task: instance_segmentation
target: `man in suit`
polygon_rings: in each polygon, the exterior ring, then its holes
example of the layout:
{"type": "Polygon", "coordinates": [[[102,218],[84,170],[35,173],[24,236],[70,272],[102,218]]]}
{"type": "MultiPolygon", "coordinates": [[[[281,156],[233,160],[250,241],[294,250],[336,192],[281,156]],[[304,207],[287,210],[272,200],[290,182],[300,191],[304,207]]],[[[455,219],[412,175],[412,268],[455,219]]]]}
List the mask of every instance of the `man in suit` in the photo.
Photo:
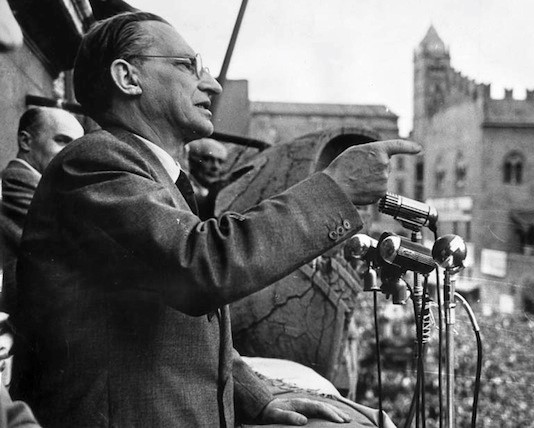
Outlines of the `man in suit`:
{"type": "Polygon", "coordinates": [[[27,110],[20,118],[17,135],[18,151],[15,159],[11,160],[2,173],[2,201],[1,205],[3,240],[3,267],[4,271],[2,293],[2,309],[10,314],[15,305],[15,265],[25,218],[34,194],[43,172],[53,157],[58,153],[70,142],[84,135],[83,127],[73,115],[61,109],[42,107],[35,107],[27,110]]]}
{"type": "MultiPolygon", "coordinates": [[[[0,382],[0,428],[7,428],[13,427],[22,428],[39,428],[32,412],[24,402],[13,402],[5,386],[0,382]]],[[[23,37],[22,32],[6,0],[0,0],[0,52],[8,52],[16,49],[22,45],[23,41],[23,37]]],[[[0,338],[0,358],[6,357],[11,345],[10,333],[4,332],[0,338]]],[[[13,223],[10,228],[11,232],[16,236],[16,228],[13,223]]],[[[4,322],[5,314],[1,314],[3,328],[4,322]]]]}
{"type": "Polygon", "coordinates": [[[20,304],[15,323],[21,333],[16,343],[27,357],[20,367],[19,395],[29,401],[42,425],[49,427],[233,427],[236,421],[304,425],[311,416],[342,423],[348,418],[333,406],[313,400],[274,398],[232,348],[228,304],[265,287],[354,234],[362,226],[355,205],[373,203],[386,192],[389,158],[394,153],[417,153],[420,148],[414,143],[397,140],[349,148],[322,172],[242,213],[229,212],[202,222],[197,215],[192,187],[174,159],[181,159],[185,143],[212,134],[210,99],[221,92],[221,87],[202,65],[201,59],[169,23],[150,13],[121,14],[96,24],[83,38],[75,64],[74,83],[77,98],[86,112],[104,128],[70,144],[50,164],[41,181],[27,219],[18,269],[20,304]]]}
{"type": "Polygon", "coordinates": [[[188,156],[190,175],[198,206],[200,219],[206,219],[213,216],[215,201],[218,192],[223,184],[222,176],[224,165],[228,156],[228,152],[225,146],[218,141],[210,138],[204,138],[194,141],[188,144],[188,156]]]}

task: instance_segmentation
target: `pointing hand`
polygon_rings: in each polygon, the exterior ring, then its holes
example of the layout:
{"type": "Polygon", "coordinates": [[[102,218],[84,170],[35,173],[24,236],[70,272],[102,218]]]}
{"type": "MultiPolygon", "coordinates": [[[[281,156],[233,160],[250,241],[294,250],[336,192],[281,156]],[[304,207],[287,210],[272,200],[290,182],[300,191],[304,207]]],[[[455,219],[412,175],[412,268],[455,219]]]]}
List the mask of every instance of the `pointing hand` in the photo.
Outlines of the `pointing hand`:
{"type": "Polygon", "coordinates": [[[386,194],[389,173],[390,157],[396,154],[418,154],[421,150],[421,146],[413,142],[400,139],[374,142],[350,147],[333,160],[324,172],[336,182],[355,205],[365,205],[374,203],[386,194]]]}

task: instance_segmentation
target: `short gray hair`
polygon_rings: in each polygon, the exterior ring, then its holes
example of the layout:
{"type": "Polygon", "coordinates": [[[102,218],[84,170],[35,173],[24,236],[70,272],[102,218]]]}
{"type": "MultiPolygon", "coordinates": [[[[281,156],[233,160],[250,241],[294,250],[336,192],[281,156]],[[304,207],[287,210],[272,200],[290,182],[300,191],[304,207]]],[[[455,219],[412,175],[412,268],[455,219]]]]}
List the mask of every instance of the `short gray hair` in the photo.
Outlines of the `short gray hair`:
{"type": "Polygon", "coordinates": [[[73,78],[75,94],[78,101],[82,106],[84,112],[96,120],[109,109],[113,87],[113,83],[110,72],[111,63],[116,59],[121,58],[127,60],[138,54],[142,54],[144,49],[148,47],[152,40],[149,34],[141,30],[139,23],[147,21],[157,21],[170,25],[167,21],[155,14],[144,12],[126,12],[95,23],[83,38],[75,60],[73,78]]]}

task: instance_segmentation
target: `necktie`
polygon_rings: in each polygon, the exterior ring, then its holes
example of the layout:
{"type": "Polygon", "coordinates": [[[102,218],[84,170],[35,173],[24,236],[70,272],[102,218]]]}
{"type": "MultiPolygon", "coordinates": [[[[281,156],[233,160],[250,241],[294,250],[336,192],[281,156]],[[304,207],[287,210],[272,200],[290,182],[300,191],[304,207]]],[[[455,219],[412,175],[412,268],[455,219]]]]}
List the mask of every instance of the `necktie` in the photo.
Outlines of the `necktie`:
{"type": "MultiPolygon", "coordinates": [[[[184,198],[188,204],[194,214],[198,215],[198,208],[197,203],[192,185],[186,173],[182,170],[180,173],[178,178],[175,183],[177,187],[182,194],[184,198]]],[[[207,315],[208,321],[212,321],[213,317],[216,315],[220,318],[220,310],[215,310],[217,311],[212,312],[207,315]]]]}
{"type": "Polygon", "coordinates": [[[182,170],[179,175],[178,179],[177,179],[175,184],[182,194],[191,209],[193,213],[198,215],[198,207],[193,188],[189,179],[186,173],[182,170]]]}

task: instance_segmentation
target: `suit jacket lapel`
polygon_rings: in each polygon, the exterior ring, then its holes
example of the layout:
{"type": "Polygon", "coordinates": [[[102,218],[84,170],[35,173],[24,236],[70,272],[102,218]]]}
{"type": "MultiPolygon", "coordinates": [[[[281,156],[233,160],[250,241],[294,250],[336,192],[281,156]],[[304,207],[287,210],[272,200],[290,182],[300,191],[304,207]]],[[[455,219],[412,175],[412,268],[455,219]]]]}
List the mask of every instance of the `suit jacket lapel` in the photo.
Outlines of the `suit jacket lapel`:
{"type": "Polygon", "coordinates": [[[159,179],[167,188],[172,189],[174,194],[179,194],[185,202],[185,199],[177,188],[174,182],[169,175],[158,158],[147,145],[138,138],[131,132],[118,127],[106,127],[105,130],[113,135],[117,138],[126,143],[139,152],[144,159],[155,169],[159,179]]]}

